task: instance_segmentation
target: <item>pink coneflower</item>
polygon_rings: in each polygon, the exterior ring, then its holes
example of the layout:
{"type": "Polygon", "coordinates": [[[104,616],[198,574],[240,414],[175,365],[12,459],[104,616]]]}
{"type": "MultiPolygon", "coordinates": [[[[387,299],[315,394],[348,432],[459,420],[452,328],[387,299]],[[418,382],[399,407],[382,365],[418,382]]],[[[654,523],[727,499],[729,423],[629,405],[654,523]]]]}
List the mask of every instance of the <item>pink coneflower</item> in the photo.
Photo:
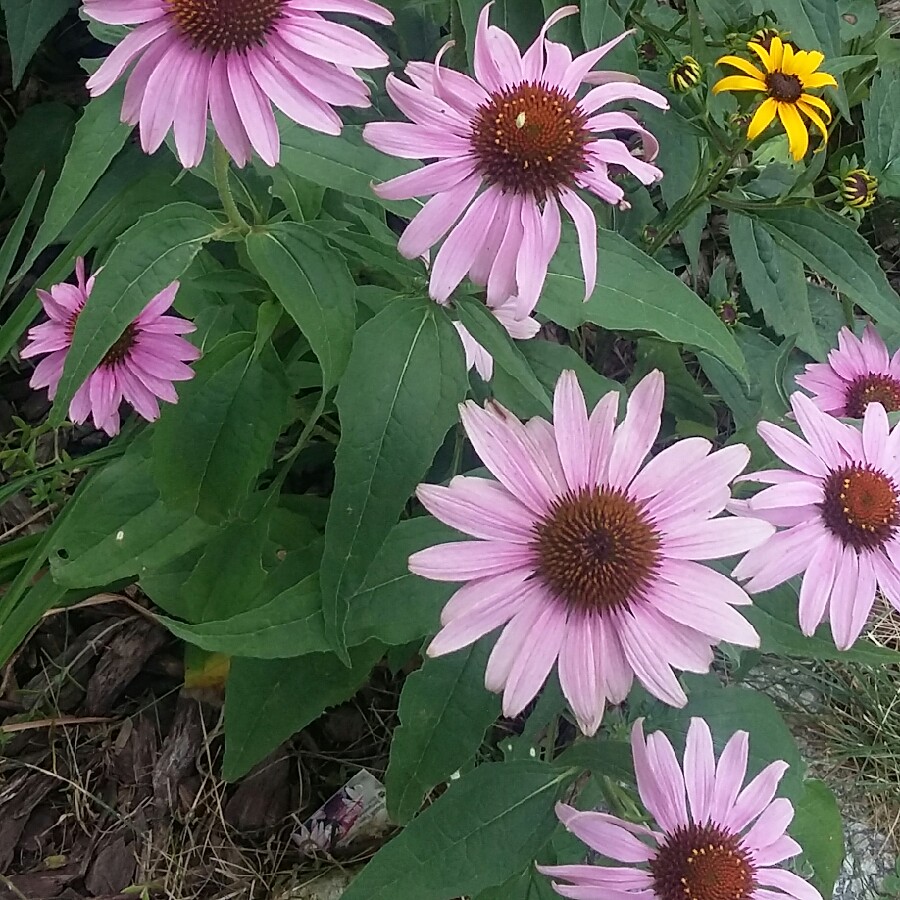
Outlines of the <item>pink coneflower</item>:
{"type": "Polygon", "coordinates": [[[129,124],[140,124],[141,145],[147,153],[155,152],[173,127],[178,156],[185,168],[200,164],[206,144],[208,110],[216,132],[238,166],[248,163],[253,150],[270,166],[278,163],[280,152],[279,134],[271,104],[300,125],[329,134],[339,134],[342,125],[334,106],[366,107],[370,104],[368,87],[352,69],[387,66],[389,57],[371,40],[348,26],[328,21],[321,12],[349,13],[387,25],[394,21],[391,13],[369,0],[84,0],[84,12],[97,21],[115,25],[138,25],[115,48],[87,84],[93,97],[106,92],[134,62],[125,93],[121,119],[129,124]]]}
{"type": "Polygon", "coordinates": [[[747,447],[736,445],[711,453],[711,443],[701,438],[682,439],[641,467],[656,438],[660,425],[665,381],[658,370],[645,377],[632,391],[624,421],[616,428],[618,392],[604,396],[589,417],[575,372],[565,371],[556,385],[552,425],[540,417],[523,424],[499,404],[461,406],[462,422],[476,453],[499,481],[458,475],[446,486],[420,485],[416,496],[436,518],[478,540],[438,545],[412,555],[410,571],[436,581],[465,582],[443,609],[441,630],[427,650],[432,657],[452,652],[505,625],[487,664],[486,687],[503,693],[504,715],[517,715],[538,692],[557,659],[561,685],[582,730],[591,735],[598,729],[606,700],[619,704],[626,696],[635,674],[651,693],[671,705],[682,706],[687,699],[672,668],[706,673],[713,658],[712,646],[720,641],[756,647],[758,634],[732,606],[750,603],[744,591],[728,578],[697,562],[738,554],[763,542],[775,529],[759,520],[717,516],[731,498],[729,484],[750,460],[747,447]]]}
{"type": "MultiPolygon", "coordinates": [[[[493,357],[471,334],[461,322],[453,322],[459,334],[464,348],[467,370],[475,369],[480,377],[486,382],[491,380],[493,373],[493,357]]],[[[535,336],[540,329],[540,325],[534,318],[528,317],[521,319],[515,318],[516,298],[511,298],[506,303],[490,310],[512,338],[516,340],[527,340],[535,336]]]]}
{"type": "MultiPolygon", "coordinates": [[[[180,283],[175,282],[155,296],[110,349],[101,363],[74,395],[68,411],[72,421],[81,424],[91,415],[96,426],[112,436],[118,433],[120,425],[119,408],[124,399],[144,418],[152,422],[160,416],[158,398],[174,404],[178,398],[172,382],[191,379],[194,373],[186,363],[200,358],[199,350],[179,335],[194,332],[195,326],[186,320],[164,314],[172,304],[180,283]]],[[[76,263],[77,285],[56,284],[49,292],[38,290],[38,295],[49,320],[29,330],[29,342],[20,354],[25,358],[48,354],[35,368],[30,384],[34,388],[48,387],[50,400],[55,397],[78,317],[93,290],[95,275],[86,280],[84,260],[80,257],[76,263]]]]}
{"type": "Polygon", "coordinates": [[[446,45],[433,65],[416,61],[405,68],[412,85],[389,75],[387,92],[410,123],[371,123],[364,128],[365,139],[383,152],[404,158],[438,160],[375,188],[380,197],[394,199],[433,195],[400,238],[399,250],[410,259],[444,239],[431,271],[430,290],[434,299],[444,303],[466,275],[476,284],[487,286],[489,304],[495,305],[516,294],[519,298],[518,318],[524,318],[535,306],[560,237],[560,204],[572,218],[578,231],[587,298],[594,290],[597,262],[596,223],[593,211],[573,188],[584,188],[610,204],[623,204],[625,191],[609,177],[609,166],[622,166],[647,185],[661,178],[661,171],[649,163],[659,149],[656,141],[629,113],[597,111],[614,102],[636,98],[663,109],[669,104],[660,94],[624,79],[602,84],[578,99],[581,84],[604,81],[603,74],[590,71],[627,33],[574,59],[564,45],[546,40],[546,32],[555,22],[578,11],[577,6],[565,6],[551,15],[535,42],[523,55],[505,30],[488,25],[489,2],[480,13],[475,42],[475,79],[440,66],[446,45]],[[607,134],[615,130],[634,132],[642,138],[645,159],[636,158],[623,142],[607,134]]]}
{"type": "Polygon", "coordinates": [[[900,350],[891,357],[884,342],[872,325],[868,324],[859,340],[848,327],[842,328],[838,335],[838,348],[830,351],[827,363],[817,363],[806,366],[805,374],[797,375],[796,380],[799,385],[814,395],[813,402],[823,411],[841,417],[862,418],[868,403],[879,402],[889,412],[900,411],[900,350]]]}
{"type": "Polygon", "coordinates": [[[747,731],[734,732],[716,762],[711,732],[705,720],[693,717],[688,731],[682,768],[668,739],[661,731],[650,734],[645,741],[641,719],[633,725],[631,741],[637,784],[642,803],[655,820],[656,830],[599,812],[582,812],[560,803],[556,813],[566,829],[599,854],[626,865],[614,867],[595,865],[537,866],[540,872],[565,883],[552,884],[558,895],[581,900],[822,900],[818,891],[798,876],[777,866],[803,850],[785,831],[795,815],[791,802],[784,798],[773,799],[788,763],[773,761],[745,786],[749,741],[747,731]]]}
{"type": "Polygon", "coordinates": [[[861,431],[819,410],[810,399],[797,391],[791,398],[791,406],[805,440],[778,426],[764,421],[758,427],[759,434],[772,451],[791,468],[759,471],[746,479],[772,485],[747,501],[735,501],[731,509],[785,528],[745,556],[733,573],[751,593],[766,591],[805,571],[799,595],[799,621],[804,634],[811,635],[827,614],[837,648],[848,649],[861,633],[874,601],[876,587],[900,611],[900,539],[900,425],[891,430],[884,407],[876,401],[865,408],[861,431]]]}

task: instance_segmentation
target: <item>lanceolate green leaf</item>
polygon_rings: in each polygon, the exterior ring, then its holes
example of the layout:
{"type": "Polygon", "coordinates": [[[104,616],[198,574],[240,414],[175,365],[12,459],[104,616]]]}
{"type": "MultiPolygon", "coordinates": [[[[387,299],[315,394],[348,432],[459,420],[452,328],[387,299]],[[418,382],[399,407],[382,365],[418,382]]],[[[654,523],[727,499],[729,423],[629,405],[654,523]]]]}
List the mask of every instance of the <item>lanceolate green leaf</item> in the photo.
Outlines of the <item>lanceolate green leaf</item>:
{"type": "Polygon", "coordinates": [[[520,761],[509,763],[487,763],[450,784],[448,790],[389,843],[369,862],[343,896],[343,900],[441,900],[472,895],[509,879],[531,862],[555,827],[554,805],[561,788],[571,775],[538,762],[520,761]]]}
{"type": "Polygon", "coordinates": [[[840,22],[838,4],[833,0],[767,0],[767,6],[775,15],[779,26],[790,31],[791,37],[797,44],[805,49],[820,49],[828,58],[840,55],[840,22]]]}
{"type": "Polygon", "coordinates": [[[151,298],[181,276],[203,245],[213,237],[219,228],[218,222],[210,212],[194,204],[182,202],[169,205],[145,216],[121,236],[97,280],[91,298],[79,316],[54,406],[55,421],[62,419],[76,390],[99,364],[127,326],[140,314],[151,298]]]}
{"type": "Polygon", "coordinates": [[[683,709],[675,709],[656,703],[644,727],[647,732],[661,728],[682,748],[692,716],[704,718],[710,726],[718,755],[735,731],[742,730],[749,732],[748,781],[773,760],[783,760],[791,766],[779,785],[779,794],[794,800],[802,795],[804,765],[792,735],[773,702],[763,694],[740,685],[723,686],[717,681],[701,676],[684,676],[689,702],[683,709]]]}
{"type": "Polygon", "coordinates": [[[457,404],[464,398],[467,385],[462,349],[458,334],[442,309],[425,298],[399,298],[358,330],[350,359],[336,397],[342,428],[335,466],[335,485],[327,527],[322,572],[322,588],[326,629],[335,648],[343,647],[348,598],[358,591],[371,564],[418,482],[422,479],[450,427],[457,421],[457,404]]]}
{"type": "Polygon", "coordinates": [[[834,794],[825,782],[813,779],[805,782],[805,789],[801,798],[795,805],[795,816],[789,828],[791,834],[803,847],[803,857],[813,869],[813,883],[825,898],[832,896],[836,879],[840,873],[844,855],[844,845],[841,812],[834,794]]]}
{"type": "Polygon", "coordinates": [[[484,304],[472,298],[463,297],[457,305],[460,322],[466,327],[472,337],[480,343],[493,357],[495,371],[501,369],[517,382],[542,408],[542,412],[549,413],[552,409],[552,403],[545,387],[538,379],[520,350],[512,340],[503,327],[490,312],[484,304]]]}
{"type": "Polygon", "coordinates": [[[842,219],[832,213],[805,207],[768,209],[758,214],[760,221],[776,242],[797,256],[811,269],[831,281],[838,290],[884,325],[896,329],[900,329],[900,299],[889,283],[879,264],[875,252],[861,236],[842,219]]]}
{"type": "Polygon", "coordinates": [[[125,143],[132,127],[120,122],[124,86],[118,85],[88,104],[79,120],[59,179],[54,187],[43,221],[25,260],[19,270],[19,276],[29,269],[38,255],[58,237],[85,200],[125,143]]]}
{"type": "Polygon", "coordinates": [[[249,494],[258,475],[267,465],[275,442],[286,419],[289,394],[280,362],[270,346],[258,355],[253,352],[253,335],[238,333],[223,339],[195,365],[195,377],[181,386],[179,404],[166,407],[156,428],[154,438],[154,472],[163,496],[173,507],[191,512],[210,522],[219,522],[234,515],[249,494]]]}
{"type": "Polygon", "coordinates": [[[383,647],[375,642],[351,650],[349,668],[333,653],[313,653],[287,660],[234,659],[232,663],[227,686],[225,708],[225,752],[223,775],[229,782],[239,778],[283,741],[313,721],[328,708],[351,698],[366,681],[373,666],[383,654],[383,647]]]}
{"type": "Polygon", "coordinates": [[[731,334],[709,306],[674,275],[615,232],[600,229],[598,233],[599,263],[597,287],[587,303],[583,303],[584,288],[577,242],[566,232],[551,265],[539,310],[559,324],[571,329],[589,321],[611,330],[652,332],[670,341],[709,351],[734,370],[743,373],[744,361],[731,334]]]}
{"type": "Polygon", "coordinates": [[[863,105],[864,114],[863,121],[865,135],[864,142],[866,163],[879,178],[879,191],[890,196],[900,195],[900,66],[896,64],[882,68],[873,81],[867,101],[863,105]]]}
{"type": "MultiPolygon", "coordinates": [[[[318,572],[321,548],[316,556],[308,549],[301,553],[292,553],[273,571],[269,573],[256,596],[237,615],[202,621],[190,618],[186,611],[172,610],[174,614],[190,620],[186,623],[166,619],[165,623],[174,634],[207,650],[257,658],[285,658],[329,649],[322,612],[322,601],[318,572]]],[[[408,559],[412,553],[438,543],[456,540],[463,536],[428,516],[400,522],[394,527],[368,571],[358,593],[349,599],[349,613],[346,625],[346,640],[349,647],[375,639],[386,645],[404,645],[438,631],[440,610],[456,589],[456,585],[419,578],[409,572],[408,559]]]]}
{"type": "Polygon", "coordinates": [[[36,179],[23,205],[15,219],[0,248],[0,290],[4,289],[8,280],[13,264],[18,253],[44,180],[44,173],[40,172],[36,179]]]}
{"type": "Polygon", "coordinates": [[[767,323],[779,334],[786,337],[796,336],[798,346],[818,360],[824,359],[829,348],[816,329],[810,308],[809,295],[802,262],[794,255],[777,244],[759,221],[732,211],[729,215],[729,236],[733,254],[742,279],[742,283],[755,309],[762,311],[767,323]]]}
{"type": "Polygon", "coordinates": [[[348,361],[356,324],[355,285],[343,257],[330,248],[324,237],[308,226],[284,222],[250,234],[247,239],[247,248],[251,260],[308,340],[322,367],[325,391],[337,383],[348,361]]]}
{"type": "Polygon", "coordinates": [[[71,588],[98,586],[141,574],[175,559],[211,537],[215,530],[188,513],[171,509],[163,503],[152,477],[148,441],[142,440],[124,455],[96,473],[72,502],[64,521],[53,537],[49,555],[53,578],[60,585],[71,588]]]}
{"type": "Polygon", "coordinates": [[[386,780],[388,811],[395,822],[406,823],[420,808],[427,793],[436,785],[443,782],[473,759],[484,739],[486,730],[500,715],[500,699],[484,687],[484,672],[492,644],[483,639],[463,650],[435,659],[426,659],[421,669],[409,676],[405,682],[399,705],[400,726],[394,731],[386,780]]]}
{"type": "Polygon", "coordinates": [[[415,163],[383,154],[363,141],[361,126],[345,125],[339,138],[323,134],[293,123],[284,123],[281,128],[281,165],[290,172],[324,187],[337,189],[349,195],[379,202],[400,215],[413,216],[424,205],[416,200],[396,201],[382,201],[372,192],[372,184],[387,180],[418,168],[415,163]]]}
{"type": "Polygon", "coordinates": [[[70,0],[0,0],[6,21],[6,34],[13,67],[12,81],[13,87],[17,87],[22,78],[24,71],[44,37],[72,6],[70,0]]]}

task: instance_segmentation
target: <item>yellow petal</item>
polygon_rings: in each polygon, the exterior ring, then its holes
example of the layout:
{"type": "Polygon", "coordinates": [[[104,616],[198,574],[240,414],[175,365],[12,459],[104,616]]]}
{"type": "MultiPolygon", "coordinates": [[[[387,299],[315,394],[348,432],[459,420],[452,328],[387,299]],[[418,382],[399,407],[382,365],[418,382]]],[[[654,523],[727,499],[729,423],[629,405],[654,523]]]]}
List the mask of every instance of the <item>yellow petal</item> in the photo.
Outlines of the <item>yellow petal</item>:
{"type": "Polygon", "coordinates": [[[828,132],[827,127],[822,119],[814,109],[803,101],[802,97],[797,105],[799,110],[809,118],[821,133],[822,137],[822,142],[816,152],[823,150],[828,139],[828,132]]]}
{"type": "Polygon", "coordinates": [[[790,151],[795,160],[801,160],[805,155],[808,149],[808,133],[801,117],[795,105],[784,103],[778,103],[778,114],[788,136],[790,151]]]}
{"type": "Polygon", "coordinates": [[[809,75],[817,70],[824,60],[824,54],[819,51],[799,51],[794,58],[794,73],[800,76],[809,75]]]}
{"type": "Polygon", "coordinates": [[[770,73],[774,70],[769,52],[760,44],[753,42],[748,42],[748,48],[755,53],[756,53],[766,71],[770,73]]]}
{"type": "Polygon", "coordinates": [[[831,111],[827,104],[820,98],[809,94],[803,93],[799,99],[805,103],[818,109],[825,115],[828,121],[830,121],[832,117],[831,111]]]}
{"type": "Polygon", "coordinates": [[[783,44],[783,53],[780,68],[781,72],[788,75],[795,74],[794,63],[794,52],[793,47],[789,44],[783,44]]]}
{"type": "Polygon", "coordinates": [[[779,37],[776,36],[772,38],[770,46],[769,54],[772,68],[768,71],[781,71],[785,45],[779,37]]]}
{"type": "Polygon", "coordinates": [[[767,128],[774,118],[778,110],[778,105],[777,101],[770,97],[763,101],[755,113],[749,125],[747,132],[747,136],[749,140],[753,140],[757,137],[767,128]]]}
{"type": "Polygon", "coordinates": [[[713,87],[713,92],[717,94],[723,91],[744,91],[748,90],[759,91],[767,90],[765,84],[757,79],[742,75],[735,75],[723,78],[716,83],[713,87]]]}
{"type": "Polygon", "coordinates": [[[831,74],[820,72],[811,74],[799,76],[804,89],[811,89],[820,88],[828,86],[837,88],[836,79],[831,74]]]}
{"type": "Polygon", "coordinates": [[[729,65],[740,70],[747,75],[758,79],[764,84],[765,77],[763,73],[750,62],[739,57],[727,55],[722,57],[716,61],[716,65],[729,65]]]}

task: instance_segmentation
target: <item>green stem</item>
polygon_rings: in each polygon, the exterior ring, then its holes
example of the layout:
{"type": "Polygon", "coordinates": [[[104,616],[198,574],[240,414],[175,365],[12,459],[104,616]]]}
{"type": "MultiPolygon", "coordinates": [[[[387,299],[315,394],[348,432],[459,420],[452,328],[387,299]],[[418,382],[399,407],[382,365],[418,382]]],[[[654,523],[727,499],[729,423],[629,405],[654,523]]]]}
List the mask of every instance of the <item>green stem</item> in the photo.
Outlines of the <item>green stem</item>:
{"type": "Polygon", "coordinates": [[[735,161],[746,146],[746,141],[741,141],[713,167],[705,181],[699,179],[684,198],[677,203],[655,237],[648,250],[649,256],[654,256],[682,226],[698,207],[710,197],[727,175],[735,161]]]}
{"type": "Polygon", "coordinates": [[[251,228],[241,214],[234,197],[229,181],[229,172],[231,159],[226,149],[220,139],[216,137],[214,143],[214,172],[215,184],[221,200],[224,211],[230,224],[237,230],[246,234],[251,228]]]}

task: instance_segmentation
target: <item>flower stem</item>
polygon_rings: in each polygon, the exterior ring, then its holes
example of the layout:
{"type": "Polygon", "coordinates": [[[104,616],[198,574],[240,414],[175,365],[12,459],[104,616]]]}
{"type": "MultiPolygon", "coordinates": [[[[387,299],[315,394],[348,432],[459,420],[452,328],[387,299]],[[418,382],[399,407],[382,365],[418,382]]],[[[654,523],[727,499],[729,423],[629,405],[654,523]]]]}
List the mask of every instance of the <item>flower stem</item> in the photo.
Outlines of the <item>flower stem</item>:
{"type": "Polygon", "coordinates": [[[225,147],[217,136],[214,142],[214,161],[213,159],[215,184],[221,200],[224,211],[230,224],[237,230],[246,234],[251,228],[241,214],[234,197],[229,181],[229,172],[231,159],[225,147]]]}
{"type": "Polygon", "coordinates": [[[746,147],[746,141],[741,141],[727,154],[722,156],[714,166],[705,180],[699,179],[685,197],[677,203],[653,240],[648,250],[649,256],[654,256],[682,226],[694,211],[711,196],[728,174],[734,162],[746,147]]]}

